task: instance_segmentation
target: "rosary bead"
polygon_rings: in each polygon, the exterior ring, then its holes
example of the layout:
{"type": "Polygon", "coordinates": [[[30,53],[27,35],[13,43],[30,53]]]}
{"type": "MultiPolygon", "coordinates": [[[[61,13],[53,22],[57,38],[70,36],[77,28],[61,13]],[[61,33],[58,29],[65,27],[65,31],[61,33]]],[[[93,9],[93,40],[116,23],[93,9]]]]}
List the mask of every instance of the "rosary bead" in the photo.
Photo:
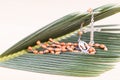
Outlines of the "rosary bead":
{"type": "Polygon", "coordinates": [[[95,47],[99,47],[101,45],[97,43],[94,44],[95,47]]]}
{"type": "Polygon", "coordinates": [[[106,51],[108,51],[108,48],[106,47],[103,49],[106,51]]]}
{"type": "Polygon", "coordinates": [[[39,40],[35,43],[38,45],[42,44],[41,43],[39,40]]]}
{"type": "Polygon", "coordinates": [[[60,43],[61,46],[65,46],[65,43],[63,42],[60,43]]]}
{"type": "Polygon", "coordinates": [[[47,46],[43,44],[43,45],[40,46],[44,49],[48,48],[47,47],[47,46]]]}
{"type": "Polygon", "coordinates": [[[55,48],[56,53],[57,52],[60,52],[62,50],[59,48],[55,48]]]}
{"type": "Polygon", "coordinates": [[[51,47],[48,47],[47,50],[51,51],[55,50],[51,47]]]}
{"type": "Polygon", "coordinates": [[[52,54],[56,53],[54,51],[50,51],[51,55],[52,54]]]}
{"type": "Polygon", "coordinates": [[[86,11],[90,13],[93,11],[92,8],[90,8],[86,11]]]}
{"type": "Polygon", "coordinates": [[[44,53],[49,53],[49,50],[44,50],[44,53]]]}
{"type": "Polygon", "coordinates": [[[100,44],[100,48],[103,49],[106,47],[104,44],[100,44]]]}
{"type": "Polygon", "coordinates": [[[79,31],[78,34],[79,35],[81,36],[83,33],[82,31],[79,31]]]}
{"type": "Polygon", "coordinates": [[[92,47],[90,47],[88,51],[89,51],[90,54],[95,54],[96,52],[96,50],[92,47]]]}
{"type": "Polygon", "coordinates": [[[54,55],[58,55],[62,52],[59,51],[54,53],[56,54],[54,55]]]}
{"type": "Polygon", "coordinates": [[[62,52],[66,52],[68,50],[64,48],[61,49],[62,52]]]}
{"type": "Polygon", "coordinates": [[[67,46],[71,46],[73,44],[69,42],[65,45],[67,46]]]}
{"type": "Polygon", "coordinates": [[[33,50],[34,55],[35,54],[38,54],[38,50],[33,50]]]}
{"type": "Polygon", "coordinates": [[[73,49],[72,48],[68,48],[68,51],[73,52],[73,49]]]}
{"type": "Polygon", "coordinates": [[[44,52],[43,51],[39,51],[38,54],[44,54],[44,52]]]}
{"type": "Polygon", "coordinates": [[[78,43],[76,43],[72,44],[76,47],[78,47],[78,43]]]}
{"type": "Polygon", "coordinates": [[[31,52],[32,51],[33,51],[32,47],[30,45],[27,50],[31,52]]]}
{"type": "Polygon", "coordinates": [[[61,45],[56,45],[57,48],[61,48],[61,45]]]}

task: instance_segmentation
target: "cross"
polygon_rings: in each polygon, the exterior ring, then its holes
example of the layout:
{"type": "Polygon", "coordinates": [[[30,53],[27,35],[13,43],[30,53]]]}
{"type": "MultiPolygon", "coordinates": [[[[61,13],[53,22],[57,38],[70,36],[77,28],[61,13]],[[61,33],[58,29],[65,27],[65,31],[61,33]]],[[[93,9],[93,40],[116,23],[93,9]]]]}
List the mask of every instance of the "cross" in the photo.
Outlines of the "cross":
{"type": "Polygon", "coordinates": [[[87,11],[91,14],[91,17],[90,28],[88,28],[82,31],[84,32],[87,33],[85,32],[90,32],[90,40],[89,44],[92,44],[93,46],[94,42],[94,33],[95,31],[100,32],[102,30],[99,28],[94,28],[94,13],[92,9],[91,8],[87,11]]]}

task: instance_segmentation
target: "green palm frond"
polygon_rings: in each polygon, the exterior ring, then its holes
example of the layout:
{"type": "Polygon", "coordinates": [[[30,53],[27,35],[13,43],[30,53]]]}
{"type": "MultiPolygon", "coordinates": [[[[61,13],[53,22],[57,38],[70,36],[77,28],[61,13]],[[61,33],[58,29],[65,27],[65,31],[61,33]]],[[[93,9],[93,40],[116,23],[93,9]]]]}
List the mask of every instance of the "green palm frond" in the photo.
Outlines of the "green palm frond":
{"type": "MultiPolygon", "coordinates": [[[[109,49],[108,51],[104,51],[100,49],[97,49],[97,53],[94,55],[89,55],[70,52],[63,53],[59,55],[46,54],[44,55],[37,55],[30,53],[27,52],[26,49],[29,45],[35,46],[33,47],[36,48],[35,43],[38,39],[39,40],[43,42],[47,41],[50,37],[54,38],[57,40],[67,42],[76,42],[78,37],[76,34],[77,29],[79,29],[80,23],[84,22],[85,24],[84,26],[88,25],[90,22],[90,14],[86,13],[73,13],[71,14],[70,14],[61,18],[39,30],[25,38],[3,53],[0,57],[0,66],[12,68],[22,70],[30,71],[34,72],[60,75],[77,76],[97,76],[104,72],[109,70],[113,68],[113,63],[118,62],[120,58],[120,26],[118,25],[105,25],[97,26],[95,27],[99,27],[103,30],[100,32],[95,32],[95,40],[96,42],[106,44],[109,49]]],[[[120,12],[120,6],[116,5],[107,5],[94,9],[94,11],[100,12],[95,14],[95,21],[99,20],[114,14],[118,12],[120,12]]],[[[89,40],[89,33],[87,33],[83,35],[82,40],[85,40],[87,43],[89,40]]]]}

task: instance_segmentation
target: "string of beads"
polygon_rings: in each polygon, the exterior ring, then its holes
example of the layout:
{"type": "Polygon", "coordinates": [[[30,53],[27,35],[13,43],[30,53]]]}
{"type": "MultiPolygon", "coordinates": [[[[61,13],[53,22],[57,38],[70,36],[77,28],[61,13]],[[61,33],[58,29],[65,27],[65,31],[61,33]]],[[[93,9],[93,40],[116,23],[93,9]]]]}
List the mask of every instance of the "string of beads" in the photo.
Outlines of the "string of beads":
{"type": "MultiPolygon", "coordinates": [[[[40,50],[36,49],[33,49],[30,45],[27,49],[27,51],[35,54],[57,54],[57,55],[62,53],[65,52],[81,52],[81,51],[78,46],[78,45],[77,41],[76,43],[66,42],[68,43],[63,42],[59,42],[54,40],[55,39],[49,38],[49,41],[46,43],[42,43],[38,40],[36,43],[41,49],[40,50]]],[[[103,44],[94,43],[96,44],[93,45],[92,45],[93,46],[89,48],[88,52],[90,52],[87,54],[95,54],[96,53],[96,49],[94,48],[99,48],[104,50],[107,51],[107,47],[103,44]]],[[[81,35],[81,32],[78,32],[79,35],[81,35]]],[[[89,44],[87,45],[92,46],[90,45],[89,44]]]]}

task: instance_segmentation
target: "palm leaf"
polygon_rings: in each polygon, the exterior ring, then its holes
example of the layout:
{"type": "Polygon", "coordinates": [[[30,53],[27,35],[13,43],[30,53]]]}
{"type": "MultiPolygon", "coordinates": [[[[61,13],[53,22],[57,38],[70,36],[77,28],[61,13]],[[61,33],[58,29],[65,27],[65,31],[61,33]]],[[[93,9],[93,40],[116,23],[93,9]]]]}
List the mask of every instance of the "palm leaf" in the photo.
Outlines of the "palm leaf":
{"type": "MultiPolygon", "coordinates": [[[[87,13],[73,13],[68,15],[63,17],[64,18],[59,19],[30,35],[16,44],[12,47],[3,53],[0,58],[0,66],[12,68],[22,70],[30,71],[34,72],[60,75],[77,76],[97,76],[104,72],[109,70],[113,68],[113,63],[119,61],[120,57],[120,32],[119,33],[120,29],[119,26],[111,25],[107,26],[108,25],[96,26],[97,27],[103,28],[101,32],[96,32],[95,35],[95,41],[99,43],[103,43],[107,45],[109,49],[110,50],[106,52],[99,49],[97,49],[97,54],[93,55],[87,55],[76,53],[69,52],[63,53],[59,55],[53,55],[49,54],[43,55],[37,55],[30,53],[27,52],[26,49],[29,45],[33,45],[35,49],[36,48],[35,43],[37,40],[41,40],[43,42],[47,41],[50,37],[54,38],[57,40],[67,42],[76,42],[77,39],[76,30],[80,28],[79,27],[81,22],[85,22],[85,26],[89,24],[90,22],[90,15],[87,13]],[[116,33],[114,33],[116,29],[119,31],[116,33]],[[107,28],[104,27],[108,26],[107,27],[107,28]]],[[[100,12],[95,14],[95,21],[99,20],[114,14],[118,12],[120,12],[120,6],[114,5],[107,5],[94,9],[94,11],[100,12]]],[[[82,39],[86,41],[87,43],[89,40],[89,33],[85,33],[87,34],[84,34],[82,39]]]]}

